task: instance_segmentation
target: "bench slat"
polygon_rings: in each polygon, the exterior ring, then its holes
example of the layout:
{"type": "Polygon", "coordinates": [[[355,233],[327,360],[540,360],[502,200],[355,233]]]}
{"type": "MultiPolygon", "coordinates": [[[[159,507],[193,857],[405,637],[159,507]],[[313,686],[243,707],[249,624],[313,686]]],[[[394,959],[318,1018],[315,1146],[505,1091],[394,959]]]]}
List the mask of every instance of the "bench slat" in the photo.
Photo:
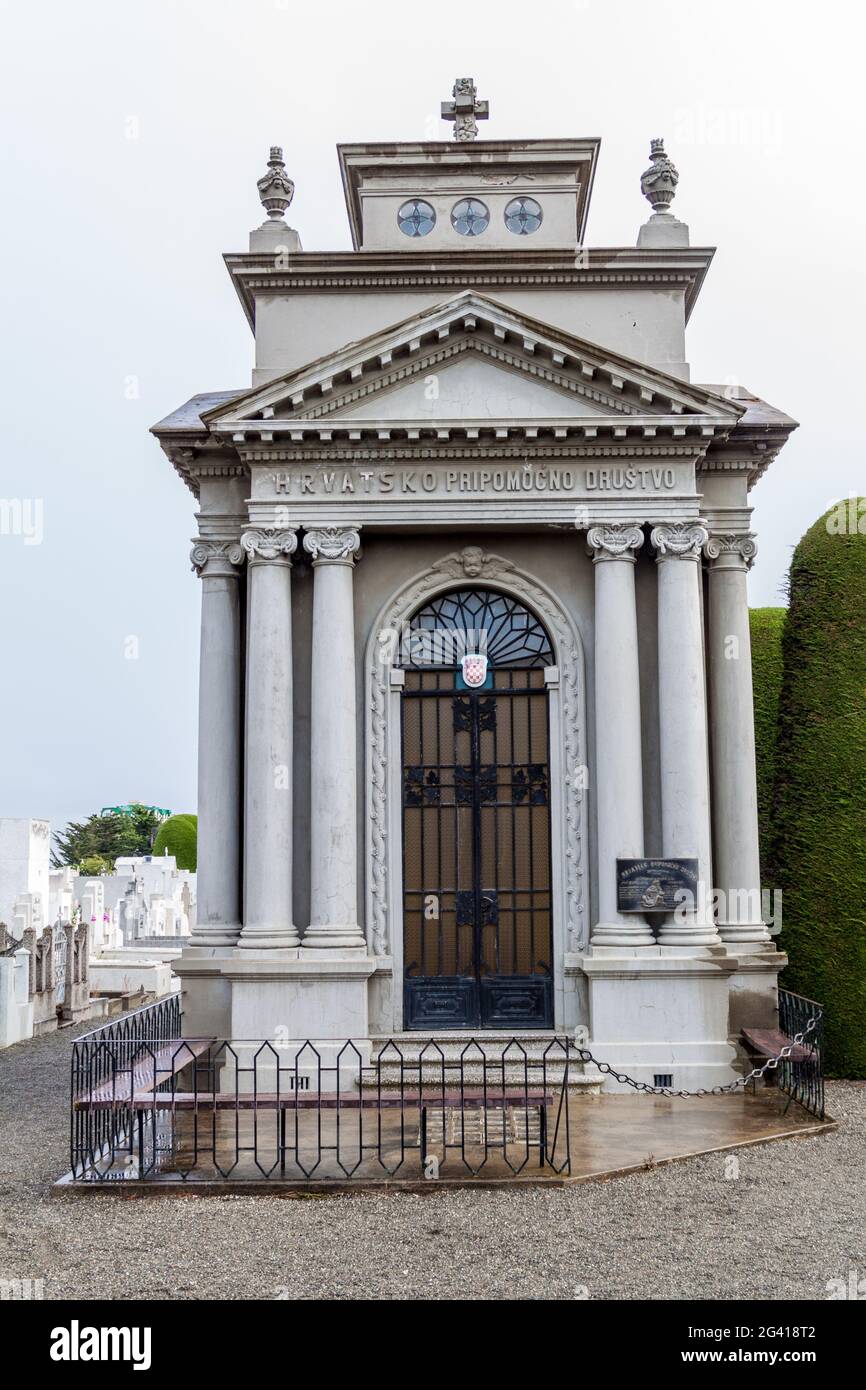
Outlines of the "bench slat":
{"type": "MultiPolygon", "coordinates": [[[[744,1038],[756,1052],[765,1057],[775,1057],[781,1052],[782,1048],[792,1044],[792,1040],[780,1030],[764,1030],[743,1028],[742,1033],[744,1038]]],[[[797,1043],[786,1060],[797,1062],[808,1061],[813,1055],[811,1050],[797,1043]]]]}
{"type": "Polygon", "coordinates": [[[101,1083],[86,1094],[76,1099],[76,1106],[79,1101],[103,1104],[128,1103],[130,1096],[146,1091],[150,1092],[208,1052],[215,1040],[210,1038],[172,1039],[168,1046],[163,1042],[152,1044],[141,1043],[132,1068],[118,1069],[114,1077],[101,1083]]]}
{"type": "Polygon", "coordinates": [[[235,1093],[134,1091],[130,1102],[129,1095],[106,1097],[94,1093],[92,1098],[82,1097],[75,1101],[76,1109],[103,1109],[121,1103],[138,1110],[285,1110],[336,1109],[359,1110],[425,1106],[429,1109],[442,1108],[496,1108],[548,1104],[557,1100],[559,1093],[536,1089],[512,1089],[488,1091],[473,1088],[463,1091],[430,1092],[410,1091],[390,1091],[372,1095],[359,1093],[346,1094],[305,1092],[287,1095],[279,1093],[235,1093]]]}

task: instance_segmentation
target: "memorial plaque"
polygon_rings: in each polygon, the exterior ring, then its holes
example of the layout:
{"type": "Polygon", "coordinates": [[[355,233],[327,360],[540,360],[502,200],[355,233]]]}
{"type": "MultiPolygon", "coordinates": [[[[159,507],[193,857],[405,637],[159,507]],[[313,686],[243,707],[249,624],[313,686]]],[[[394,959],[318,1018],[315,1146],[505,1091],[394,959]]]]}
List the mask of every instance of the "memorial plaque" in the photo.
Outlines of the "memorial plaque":
{"type": "Polygon", "coordinates": [[[621,859],[617,858],[617,908],[622,913],[672,912],[679,907],[693,908],[697,900],[698,864],[697,858],[647,859],[621,859]],[[691,894],[691,902],[684,897],[685,892],[691,894]]]}

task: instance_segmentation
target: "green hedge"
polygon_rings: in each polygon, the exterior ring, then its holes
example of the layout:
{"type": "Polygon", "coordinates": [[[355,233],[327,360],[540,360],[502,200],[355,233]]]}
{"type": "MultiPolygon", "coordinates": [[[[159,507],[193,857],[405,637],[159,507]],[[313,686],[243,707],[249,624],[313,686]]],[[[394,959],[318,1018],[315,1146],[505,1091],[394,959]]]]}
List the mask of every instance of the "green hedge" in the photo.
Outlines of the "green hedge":
{"type": "Polygon", "coordinates": [[[784,673],[777,744],[773,857],[776,884],[783,889],[783,923],[780,943],[791,959],[782,984],[826,1003],[827,1070],[832,1075],[866,1078],[866,533],[833,534],[826,522],[832,511],[813,525],[795,549],[790,574],[790,606],[783,636],[784,673]]]}
{"type": "Polygon", "coordinates": [[[775,777],[779,706],[783,673],[782,639],[786,615],[785,608],[750,609],[750,626],[754,696],[757,785],[762,884],[770,885],[772,880],[771,845],[773,818],[773,793],[775,777]]]}
{"type": "Polygon", "coordinates": [[[175,856],[178,868],[195,871],[197,863],[197,816],[192,814],[178,814],[170,817],[162,823],[153,845],[152,854],[157,857],[167,853],[175,856]]]}

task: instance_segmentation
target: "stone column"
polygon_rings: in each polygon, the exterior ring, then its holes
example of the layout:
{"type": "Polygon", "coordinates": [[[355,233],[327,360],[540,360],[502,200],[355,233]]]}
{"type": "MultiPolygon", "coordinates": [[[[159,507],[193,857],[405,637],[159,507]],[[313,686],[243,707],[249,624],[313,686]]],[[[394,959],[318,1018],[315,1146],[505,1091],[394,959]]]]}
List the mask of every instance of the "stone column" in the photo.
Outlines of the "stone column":
{"type": "Polygon", "coordinates": [[[762,920],[751,652],[747,584],[747,572],[757,552],[752,535],[712,535],[704,547],[710,563],[708,634],[711,744],[713,775],[714,887],[725,892],[720,908],[719,932],[723,943],[769,942],[771,936],[762,920]]]}
{"type": "Polygon", "coordinates": [[[591,526],[586,539],[593,559],[595,580],[595,695],[596,767],[594,780],[598,839],[598,921],[591,934],[592,946],[641,946],[654,944],[654,935],[644,917],[617,911],[616,858],[640,858],[644,854],[641,725],[634,565],[644,534],[637,524],[591,526]]]}
{"type": "Polygon", "coordinates": [[[243,551],[238,541],[201,539],[192,547],[191,563],[202,581],[201,632],[199,680],[197,881],[197,921],[189,945],[203,947],[223,947],[235,945],[240,929],[241,762],[241,632],[238,566],[244,561],[243,551]]]}
{"type": "Polygon", "coordinates": [[[694,521],[656,526],[650,536],[657,553],[658,611],[659,716],[663,856],[698,859],[698,896],[694,910],[663,922],[658,938],[661,945],[700,946],[719,944],[719,937],[712,918],[711,899],[712,888],[706,688],[702,626],[701,549],[707,538],[705,526],[694,521]]]}
{"type": "Polygon", "coordinates": [[[244,827],[244,924],[239,943],[242,947],[297,948],[300,942],[292,920],[293,705],[292,690],[291,557],[297,546],[297,532],[293,529],[264,528],[245,531],[241,541],[248,558],[248,605],[244,827]]]}
{"type": "Polygon", "coordinates": [[[304,547],[312,557],[314,572],[311,710],[311,922],[303,937],[304,948],[365,949],[365,938],[357,920],[357,759],[354,608],[353,603],[353,567],[360,540],[357,527],[326,527],[305,531],[304,547]]]}

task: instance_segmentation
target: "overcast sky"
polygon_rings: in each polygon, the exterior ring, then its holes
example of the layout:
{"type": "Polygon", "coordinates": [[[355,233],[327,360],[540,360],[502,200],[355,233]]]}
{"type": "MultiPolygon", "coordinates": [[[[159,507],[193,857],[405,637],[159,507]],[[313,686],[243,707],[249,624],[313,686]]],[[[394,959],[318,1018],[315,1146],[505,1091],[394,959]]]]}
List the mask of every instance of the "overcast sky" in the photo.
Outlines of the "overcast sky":
{"type": "Polygon", "coordinates": [[[297,192],[289,215],[307,251],[350,247],[334,146],[339,141],[449,138],[436,113],[457,75],[472,74],[492,110],[484,138],[598,136],[603,140],[588,229],[589,245],[630,246],[649,211],[638,190],[651,136],[663,135],[681,174],[674,212],[691,226],[692,245],[719,247],[689,328],[688,351],[695,382],[739,381],[802,423],[753,496],[760,554],[750,582],[753,605],[777,604],[793,544],[832,499],[866,489],[866,463],[854,412],[862,410],[864,205],[863,36],[856,6],[768,0],[710,5],[699,0],[479,0],[467,5],[275,0],[46,0],[30,5],[5,1],[0,76],[3,299],[0,499],[21,499],[36,527],[43,506],[42,544],[0,534],[3,652],[0,698],[0,815],[49,817],[53,825],[132,798],[182,811],[194,809],[199,587],[187,560],[195,507],[147,428],[195,392],[248,385],[254,345],[220,256],[246,247],[249,229],[262,219],[255,186],[272,143],[282,143],[297,192]]]}

